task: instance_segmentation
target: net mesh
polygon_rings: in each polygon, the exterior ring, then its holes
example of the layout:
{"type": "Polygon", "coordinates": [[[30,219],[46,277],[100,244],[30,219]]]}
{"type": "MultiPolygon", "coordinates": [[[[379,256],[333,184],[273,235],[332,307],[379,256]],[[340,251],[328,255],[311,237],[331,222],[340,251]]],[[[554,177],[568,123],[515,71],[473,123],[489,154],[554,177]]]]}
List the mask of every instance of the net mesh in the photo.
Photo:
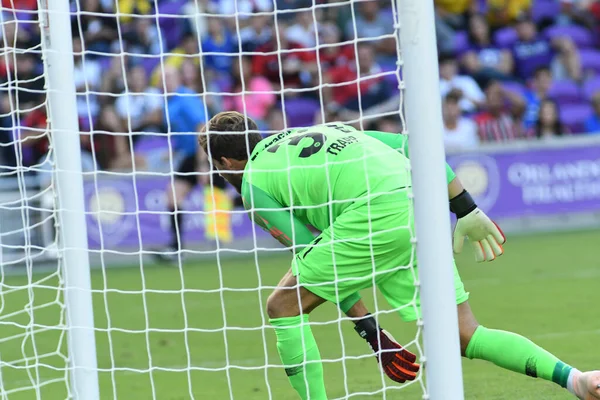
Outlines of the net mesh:
{"type": "MultiPolygon", "coordinates": [[[[197,132],[209,117],[223,110],[235,110],[253,118],[264,137],[291,128],[341,120],[358,128],[402,133],[403,129],[398,17],[394,1],[250,1],[166,0],[142,1],[80,0],[71,2],[72,36],[63,39],[73,46],[76,110],[80,131],[89,253],[92,264],[92,289],[101,398],[204,399],[273,399],[294,398],[275,347],[275,336],[266,316],[265,301],[290,265],[290,254],[266,233],[253,226],[236,193],[215,174],[210,173],[207,161],[195,149],[197,132]]],[[[56,231],[67,228],[57,224],[52,141],[52,131],[47,119],[47,99],[38,10],[46,7],[46,2],[8,0],[2,2],[2,57],[0,61],[0,188],[0,399],[71,398],[62,266],[56,231]]],[[[310,320],[322,355],[330,398],[393,398],[398,388],[407,396],[423,396],[426,390],[421,374],[415,382],[395,386],[381,373],[368,346],[353,332],[352,323],[332,306],[317,309],[310,320]]],[[[377,291],[364,293],[368,309],[409,349],[421,356],[420,325],[404,327],[377,291]]]]}

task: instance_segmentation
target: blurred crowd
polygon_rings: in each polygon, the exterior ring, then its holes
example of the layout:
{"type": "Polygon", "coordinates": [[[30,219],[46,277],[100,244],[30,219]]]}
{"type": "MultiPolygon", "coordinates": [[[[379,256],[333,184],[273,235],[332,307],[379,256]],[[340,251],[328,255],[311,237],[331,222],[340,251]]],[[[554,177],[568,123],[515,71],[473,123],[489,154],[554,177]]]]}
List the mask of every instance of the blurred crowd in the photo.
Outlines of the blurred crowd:
{"type": "MultiPolygon", "coordinates": [[[[91,167],[112,170],[155,168],[174,162],[164,153],[171,148],[169,135],[200,130],[209,117],[222,110],[238,110],[254,118],[266,136],[290,126],[300,126],[335,120],[363,123],[367,128],[396,132],[404,130],[398,112],[402,98],[398,88],[397,33],[392,0],[339,1],[333,0],[292,0],[72,0],[72,43],[75,61],[74,80],[77,92],[77,109],[84,159],[91,167]]],[[[445,144],[449,151],[469,150],[487,142],[506,142],[518,139],[547,140],[558,136],[600,133],[600,0],[435,0],[436,23],[445,144]]],[[[1,39],[4,57],[0,58],[0,166],[43,164],[48,150],[46,103],[36,0],[2,0],[1,39]],[[16,138],[22,142],[20,149],[12,145],[16,138]]]]}

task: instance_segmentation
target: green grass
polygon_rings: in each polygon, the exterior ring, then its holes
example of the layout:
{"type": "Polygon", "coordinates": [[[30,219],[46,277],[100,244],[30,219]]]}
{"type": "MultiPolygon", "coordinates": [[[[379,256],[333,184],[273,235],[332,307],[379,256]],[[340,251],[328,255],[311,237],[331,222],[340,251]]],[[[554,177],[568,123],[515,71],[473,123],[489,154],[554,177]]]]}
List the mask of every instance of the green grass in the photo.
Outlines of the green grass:
{"type": "MultiPolygon", "coordinates": [[[[265,324],[264,301],[270,290],[255,291],[254,287],[275,285],[290,264],[287,256],[260,257],[260,278],[253,259],[234,259],[206,262],[186,265],[182,270],[166,267],[124,268],[93,271],[95,324],[99,329],[96,337],[102,399],[158,399],[162,400],[195,399],[269,399],[292,399],[296,398],[281,368],[264,368],[264,363],[279,364],[272,329],[255,329],[265,324]],[[221,287],[247,290],[218,292],[221,287]],[[226,371],[226,365],[237,366],[226,371]]],[[[505,255],[493,263],[476,264],[469,253],[460,256],[458,260],[462,276],[471,295],[471,305],[480,322],[486,326],[510,330],[526,335],[564,360],[582,369],[600,368],[600,321],[598,317],[600,267],[594,249],[598,242],[598,231],[509,238],[505,255]]],[[[26,285],[27,277],[6,276],[0,299],[0,358],[2,362],[0,387],[9,391],[18,387],[31,387],[29,374],[44,384],[38,393],[41,399],[64,399],[67,395],[64,381],[51,382],[64,376],[64,362],[59,354],[66,354],[66,342],[59,343],[60,331],[48,331],[10,340],[5,339],[22,332],[30,317],[25,311],[7,319],[8,314],[24,309],[32,294],[34,305],[53,303],[57,296],[55,276],[40,284],[30,293],[24,290],[9,292],[9,286],[26,285]],[[28,364],[12,362],[24,356],[51,355],[28,364]],[[7,321],[21,323],[22,327],[6,325],[7,321]]],[[[502,399],[571,399],[567,393],[553,384],[521,376],[478,361],[465,361],[463,365],[466,399],[502,399]]],[[[383,381],[372,357],[325,363],[326,382],[330,398],[345,397],[348,393],[375,392],[385,387],[387,399],[421,399],[419,383],[398,389],[389,381],[383,381]]],[[[353,356],[370,354],[368,348],[346,322],[313,327],[324,359],[338,359],[344,354],[353,356]]],[[[383,317],[383,325],[402,341],[408,342],[415,337],[415,328],[391,314],[383,317]]],[[[33,311],[34,323],[47,326],[59,323],[60,309],[56,301],[53,306],[33,311]]],[[[334,306],[325,305],[313,313],[312,321],[330,321],[338,315],[334,306]]],[[[31,389],[4,397],[0,389],[0,399],[35,400],[36,392],[31,389]]],[[[372,396],[357,396],[352,399],[383,398],[382,392],[372,396]]],[[[367,304],[373,307],[373,297],[366,291],[367,304]]],[[[34,280],[39,281],[44,275],[35,275],[34,280]]]]}

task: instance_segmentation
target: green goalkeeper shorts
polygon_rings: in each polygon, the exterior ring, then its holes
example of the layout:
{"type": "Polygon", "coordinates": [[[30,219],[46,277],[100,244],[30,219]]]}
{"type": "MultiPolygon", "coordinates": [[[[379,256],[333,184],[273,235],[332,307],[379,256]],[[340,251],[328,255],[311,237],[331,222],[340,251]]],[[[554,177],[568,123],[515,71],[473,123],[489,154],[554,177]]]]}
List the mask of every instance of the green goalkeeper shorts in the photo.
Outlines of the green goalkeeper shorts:
{"type": "MultiPolygon", "coordinates": [[[[420,301],[418,291],[415,285],[418,280],[415,247],[412,240],[414,230],[412,204],[404,193],[375,199],[368,205],[351,206],[339,215],[331,226],[327,228],[306,248],[295,257],[292,266],[292,272],[296,275],[301,286],[328,301],[338,304],[351,295],[363,289],[376,286],[393,308],[397,310],[404,321],[412,321],[420,317],[420,301]]],[[[460,304],[469,299],[455,265],[454,264],[454,280],[456,303],[460,304]]]]}

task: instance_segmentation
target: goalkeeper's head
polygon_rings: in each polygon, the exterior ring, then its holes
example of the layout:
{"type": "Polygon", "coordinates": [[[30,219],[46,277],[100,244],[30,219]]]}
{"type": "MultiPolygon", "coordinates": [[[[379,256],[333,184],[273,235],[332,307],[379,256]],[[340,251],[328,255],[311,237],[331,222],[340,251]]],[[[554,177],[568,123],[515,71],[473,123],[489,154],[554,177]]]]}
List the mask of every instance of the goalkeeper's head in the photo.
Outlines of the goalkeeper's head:
{"type": "Polygon", "coordinates": [[[212,164],[219,171],[220,175],[230,183],[240,192],[243,175],[243,171],[254,148],[262,139],[256,123],[250,118],[238,112],[232,111],[225,111],[217,114],[208,121],[199,136],[199,144],[212,160],[212,164]]]}

